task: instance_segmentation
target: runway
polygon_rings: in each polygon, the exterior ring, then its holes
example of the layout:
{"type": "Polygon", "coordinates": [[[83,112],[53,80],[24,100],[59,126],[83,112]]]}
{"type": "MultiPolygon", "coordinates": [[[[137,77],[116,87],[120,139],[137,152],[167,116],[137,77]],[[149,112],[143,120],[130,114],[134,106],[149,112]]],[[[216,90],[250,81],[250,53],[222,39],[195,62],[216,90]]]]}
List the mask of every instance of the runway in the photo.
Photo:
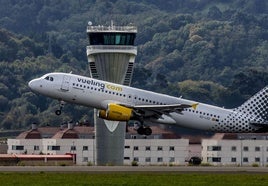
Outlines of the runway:
{"type": "Polygon", "coordinates": [[[131,166],[0,166],[0,171],[3,172],[86,172],[94,174],[109,173],[123,172],[128,173],[156,173],[209,173],[268,173],[268,167],[216,167],[186,166],[176,166],[172,167],[164,166],[139,166],[135,167],[131,166]]]}

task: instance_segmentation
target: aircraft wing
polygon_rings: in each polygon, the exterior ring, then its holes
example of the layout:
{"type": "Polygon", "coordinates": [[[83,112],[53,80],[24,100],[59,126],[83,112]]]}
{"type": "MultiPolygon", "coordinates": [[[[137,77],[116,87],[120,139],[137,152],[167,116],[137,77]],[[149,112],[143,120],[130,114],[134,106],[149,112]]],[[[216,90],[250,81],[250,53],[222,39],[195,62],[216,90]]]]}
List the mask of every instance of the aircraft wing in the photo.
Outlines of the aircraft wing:
{"type": "Polygon", "coordinates": [[[181,112],[183,109],[188,108],[194,107],[192,105],[184,104],[172,104],[170,105],[142,105],[134,106],[134,109],[142,110],[146,111],[146,110],[158,112],[163,113],[177,112],[181,112]]]}
{"type": "Polygon", "coordinates": [[[161,123],[172,124],[176,123],[176,122],[169,113],[175,112],[181,114],[183,110],[187,108],[191,108],[196,109],[198,103],[190,104],[181,104],[159,105],[130,105],[126,103],[114,102],[111,100],[107,100],[102,103],[102,105],[107,108],[104,110],[100,110],[99,113],[99,117],[104,119],[118,121],[127,121],[131,119],[136,120],[142,121],[144,120],[161,123]]]}
{"type": "Polygon", "coordinates": [[[182,110],[186,108],[192,108],[196,109],[198,103],[196,103],[191,105],[189,104],[179,104],[161,105],[135,105],[137,106],[123,105],[122,104],[120,105],[125,106],[131,108],[136,111],[136,113],[146,116],[157,116],[158,114],[159,118],[162,114],[168,114],[172,112],[182,113],[181,112],[182,110]]]}

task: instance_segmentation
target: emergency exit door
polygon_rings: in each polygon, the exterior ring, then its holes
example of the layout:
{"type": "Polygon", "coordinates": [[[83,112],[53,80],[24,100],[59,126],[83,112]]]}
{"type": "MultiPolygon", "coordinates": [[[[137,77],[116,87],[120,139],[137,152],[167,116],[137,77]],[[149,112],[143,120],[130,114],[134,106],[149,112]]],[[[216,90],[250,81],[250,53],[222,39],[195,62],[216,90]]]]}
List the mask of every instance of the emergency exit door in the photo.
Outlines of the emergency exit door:
{"type": "Polygon", "coordinates": [[[69,91],[69,87],[70,79],[72,77],[65,75],[64,74],[63,79],[61,87],[61,90],[65,91],[69,91]]]}

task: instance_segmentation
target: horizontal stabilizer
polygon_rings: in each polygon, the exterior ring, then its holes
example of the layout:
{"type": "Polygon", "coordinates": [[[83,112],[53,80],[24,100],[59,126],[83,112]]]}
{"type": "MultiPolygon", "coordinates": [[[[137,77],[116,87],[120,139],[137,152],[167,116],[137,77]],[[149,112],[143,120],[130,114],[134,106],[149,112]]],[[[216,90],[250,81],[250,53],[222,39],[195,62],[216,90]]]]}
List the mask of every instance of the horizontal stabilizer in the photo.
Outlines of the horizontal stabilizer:
{"type": "Polygon", "coordinates": [[[249,123],[252,125],[259,126],[261,127],[268,126],[268,121],[258,122],[253,121],[249,123]]]}

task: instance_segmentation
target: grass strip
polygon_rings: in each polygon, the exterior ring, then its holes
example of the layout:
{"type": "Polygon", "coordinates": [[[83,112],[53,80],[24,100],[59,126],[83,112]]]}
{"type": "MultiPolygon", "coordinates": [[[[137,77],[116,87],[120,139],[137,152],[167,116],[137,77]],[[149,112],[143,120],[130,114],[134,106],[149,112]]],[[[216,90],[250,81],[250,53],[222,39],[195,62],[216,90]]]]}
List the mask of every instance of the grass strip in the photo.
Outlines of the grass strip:
{"type": "Polygon", "coordinates": [[[268,186],[268,174],[249,174],[245,173],[231,174],[218,174],[204,173],[200,174],[192,173],[194,174],[189,173],[185,174],[181,173],[114,173],[99,173],[101,174],[93,173],[51,173],[41,172],[39,173],[0,173],[1,186],[28,185],[42,186],[61,185],[78,185],[87,186],[91,185],[114,186],[120,185],[129,186],[137,186],[141,185],[150,186],[177,186],[182,185],[193,186],[197,185],[212,186],[224,186],[233,185],[237,186],[239,185],[258,186],[268,186]]]}

